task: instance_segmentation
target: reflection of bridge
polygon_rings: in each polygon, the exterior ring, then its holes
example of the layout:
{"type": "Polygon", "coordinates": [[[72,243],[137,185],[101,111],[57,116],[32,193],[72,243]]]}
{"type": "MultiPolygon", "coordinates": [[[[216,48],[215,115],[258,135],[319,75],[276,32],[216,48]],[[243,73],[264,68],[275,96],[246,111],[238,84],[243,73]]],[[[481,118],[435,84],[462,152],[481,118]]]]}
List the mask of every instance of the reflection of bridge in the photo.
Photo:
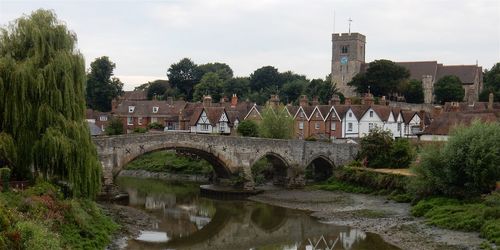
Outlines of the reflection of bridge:
{"type": "MultiPolygon", "coordinates": [[[[251,180],[251,167],[255,162],[264,157],[268,158],[277,172],[283,177],[283,183],[289,186],[300,186],[304,184],[303,170],[310,164],[317,162],[331,167],[341,165],[352,160],[358,149],[356,144],[340,143],[314,142],[299,140],[283,140],[213,135],[205,135],[185,133],[159,133],[155,134],[142,134],[101,137],[93,138],[104,170],[105,185],[113,183],[113,178],[126,164],[142,154],[156,150],[169,149],[192,152],[207,160],[213,165],[217,176],[224,178],[235,175],[242,172],[246,179],[251,180]]],[[[249,182],[247,186],[251,188],[253,183],[249,182]]]]}

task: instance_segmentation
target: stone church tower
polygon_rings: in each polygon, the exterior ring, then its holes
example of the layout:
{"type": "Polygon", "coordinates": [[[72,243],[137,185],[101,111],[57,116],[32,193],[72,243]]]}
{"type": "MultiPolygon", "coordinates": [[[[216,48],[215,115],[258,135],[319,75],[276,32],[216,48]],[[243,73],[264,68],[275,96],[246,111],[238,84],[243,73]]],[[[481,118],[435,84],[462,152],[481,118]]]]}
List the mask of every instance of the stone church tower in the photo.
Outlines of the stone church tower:
{"type": "Polygon", "coordinates": [[[355,96],[356,94],[353,88],[347,85],[355,75],[361,71],[361,67],[365,64],[365,50],[366,38],[364,35],[357,33],[334,33],[332,36],[332,84],[336,84],[341,93],[346,97],[355,96]]]}

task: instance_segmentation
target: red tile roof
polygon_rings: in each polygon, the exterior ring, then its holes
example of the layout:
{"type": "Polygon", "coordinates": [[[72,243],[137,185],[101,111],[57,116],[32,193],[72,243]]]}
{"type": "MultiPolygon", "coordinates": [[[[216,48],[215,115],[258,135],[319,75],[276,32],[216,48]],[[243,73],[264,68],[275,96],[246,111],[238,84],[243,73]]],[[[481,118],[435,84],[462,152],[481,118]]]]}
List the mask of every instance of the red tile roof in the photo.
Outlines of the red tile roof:
{"type": "Polygon", "coordinates": [[[440,116],[433,120],[431,124],[424,130],[423,134],[432,135],[448,135],[453,128],[454,127],[460,124],[467,126],[471,124],[476,119],[480,120],[484,122],[496,122],[500,121],[498,115],[500,114],[495,115],[495,113],[491,112],[483,112],[479,113],[477,112],[471,113],[449,112],[443,112],[440,116]]]}

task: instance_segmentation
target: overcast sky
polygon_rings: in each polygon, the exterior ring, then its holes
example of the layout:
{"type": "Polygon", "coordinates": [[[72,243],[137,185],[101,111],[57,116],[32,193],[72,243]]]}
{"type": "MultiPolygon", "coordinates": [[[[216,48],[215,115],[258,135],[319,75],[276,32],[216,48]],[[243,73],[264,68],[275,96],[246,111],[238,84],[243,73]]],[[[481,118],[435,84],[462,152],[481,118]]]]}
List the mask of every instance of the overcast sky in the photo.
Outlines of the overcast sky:
{"type": "Polygon", "coordinates": [[[368,1],[346,0],[342,1],[312,0],[307,1],[281,0],[265,0],[231,1],[227,0],[119,1],[14,1],[0,0],[0,25],[5,25],[24,14],[28,14],[39,8],[53,9],[56,13],[78,36],[78,47],[85,57],[87,66],[97,57],[107,55],[117,65],[115,73],[125,84],[125,89],[129,90],[141,83],[156,79],[166,79],[166,72],[169,66],[184,57],[188,57],[198,64],[210,62],[224,62],[231,66],[236,76],[247,76],[260,66],[271,65],[282,71],[290,70],[313,78],[323,77],[330,72],[331,56],[331,32],[348,32],[348,18],[353,19],[351,31],[364,34],[367,38],[366,52],[367,62],[377,59],[389,59],[395,61],[435,60],[445,64],[476,64],[476,59],[481,67],[490,68],[496,62],[500,62],[500,0],[372,0],[368,1]]]}

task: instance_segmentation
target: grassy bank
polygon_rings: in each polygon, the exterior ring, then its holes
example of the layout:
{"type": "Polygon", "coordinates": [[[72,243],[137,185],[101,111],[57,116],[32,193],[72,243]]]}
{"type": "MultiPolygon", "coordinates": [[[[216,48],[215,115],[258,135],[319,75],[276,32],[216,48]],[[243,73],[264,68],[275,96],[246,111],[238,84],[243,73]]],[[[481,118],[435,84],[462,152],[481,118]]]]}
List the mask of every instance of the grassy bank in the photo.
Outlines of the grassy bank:
{"type": "Polygon", "coordinates": [[[157,151],[151,153],[145,154],[139,157],[125,166],[125,169],[132,170],[144,170],[152,172],[164,172],[184,174],[206,174],[212,171],[212,166],[206,160],[200,159],[194,159],[190,157],[184,156],[177,156],[175,152],[169,151],[157,151]]]}
{"type": "Polygon", "coordinates": [[[118,229],[118,225],[105,215],[95,202],[83,199],[64,199],[60,191],[55,187],[47,183],[40,183],[28,189],[20,192],[12,192],[0,193],[0,249],[28,249],[32,250],[61,249],[104,249],[110,242],[112,233],[118,229]]]}

